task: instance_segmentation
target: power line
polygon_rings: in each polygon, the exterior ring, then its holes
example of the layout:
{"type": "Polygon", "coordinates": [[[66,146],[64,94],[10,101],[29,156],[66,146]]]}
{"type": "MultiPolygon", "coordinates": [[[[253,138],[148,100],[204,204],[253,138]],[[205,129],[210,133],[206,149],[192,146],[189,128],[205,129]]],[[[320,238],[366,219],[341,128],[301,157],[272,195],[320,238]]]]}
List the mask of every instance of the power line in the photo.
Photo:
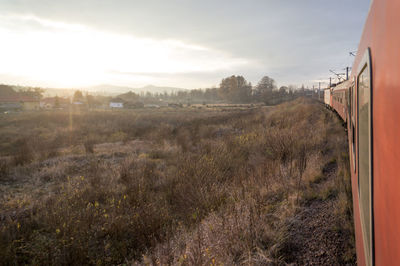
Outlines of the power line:
{"type": "Polygon", "coordinates": [[[343,75],[346,75],[346,73],[336,73],[335,71],[331,70],[329,70],[330,72],[336,75],[339,80],[340,83],[341,79],[345,79],[341,76],[343,75]]]}
{"type": "Polygon", "coordinates": [[[354,56],[355,58],[357,51],[353,51],[349,52],[350,57],[351,56],[354,56]]]}

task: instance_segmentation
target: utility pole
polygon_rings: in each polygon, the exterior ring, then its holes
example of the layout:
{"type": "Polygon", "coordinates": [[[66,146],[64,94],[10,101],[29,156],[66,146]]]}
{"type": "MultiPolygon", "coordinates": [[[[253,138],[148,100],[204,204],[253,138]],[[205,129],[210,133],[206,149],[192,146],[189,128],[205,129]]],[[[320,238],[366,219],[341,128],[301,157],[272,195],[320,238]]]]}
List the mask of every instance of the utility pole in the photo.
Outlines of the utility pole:
{"type": "Polygon", "coordinates": [[[330,79],[329,84],[329,88],[331,88],[332,84],[332,78],[330,76],[329,81],[330,79]]]}
{"type": "Polygon", "coordinates": [[[319,82],[318,93],[318,100],[320,100],[320,94],[321,82],[319,82]]]}
{"type": "Polygon", "coordinates": [[[349,78],[349,73],[350,67],[346,67],[346,80],[350,79],[349,78]]]}

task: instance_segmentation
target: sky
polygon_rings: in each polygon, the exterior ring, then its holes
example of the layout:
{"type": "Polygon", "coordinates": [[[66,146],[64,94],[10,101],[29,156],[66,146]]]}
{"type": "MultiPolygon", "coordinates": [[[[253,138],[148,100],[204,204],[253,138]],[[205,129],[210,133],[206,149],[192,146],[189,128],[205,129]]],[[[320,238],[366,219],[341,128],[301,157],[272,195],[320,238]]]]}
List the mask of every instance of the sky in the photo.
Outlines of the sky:
{"type": "Polygon", "coordinates": [[[142,0],[0,0],[0,84],[68,88],[86,87],[101,84],[110,84],[119,86],[140,87],[150,84],[191,89],[218,86],[222,78],[234,75],[242,75],[254,85],[265,75],[274,78],[279,85],[301,85],[312,86],[333,76],[329,70],[340,72],[347,66],[351,66],[354,58],[348,54],[357,49],[370,4],[369,0],[201,0],[142,0]]]}

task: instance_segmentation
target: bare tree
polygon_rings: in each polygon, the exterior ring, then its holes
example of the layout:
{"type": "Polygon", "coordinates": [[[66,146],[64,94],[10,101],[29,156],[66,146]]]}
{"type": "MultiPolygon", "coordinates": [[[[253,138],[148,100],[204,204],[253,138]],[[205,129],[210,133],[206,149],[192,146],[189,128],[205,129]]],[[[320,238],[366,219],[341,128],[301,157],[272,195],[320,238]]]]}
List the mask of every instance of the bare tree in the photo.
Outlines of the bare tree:
{"type": "Polygon", "coordinates": [[[251,83],[247,82],[245,78],[242,76],[236,76],[232,76],[224,79],[221,82],[219,90],[219,94],[222,99],[232,102],[246,102],[250,101],[251,97],[251,83]]]}
{"type": "Polygon", "coordinates": [[[255,95],[264,102],[266,103],[270,103],[273,96],[273,90],[275,90],[277,88],[275,80],[267,76],[264,76],[259,82],[256,87],[255,91],[255,95]]]}

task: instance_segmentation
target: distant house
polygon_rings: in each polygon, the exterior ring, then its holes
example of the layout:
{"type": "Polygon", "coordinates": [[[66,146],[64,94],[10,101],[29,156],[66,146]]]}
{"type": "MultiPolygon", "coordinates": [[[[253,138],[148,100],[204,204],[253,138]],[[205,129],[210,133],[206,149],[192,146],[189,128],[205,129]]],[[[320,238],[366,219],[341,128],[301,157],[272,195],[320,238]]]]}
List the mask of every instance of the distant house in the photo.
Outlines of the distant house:
{"type": "Polygon", "coordinates": [[[181,108],[183,107],[182,103],[168,103],[168,107],[181,108]]]}
{"type": "Polygon", "coordinates": [[[144,108],[160,108],[160,105],[154,104],[146,104],[145,103],[144,108]]]}
{"type": "Polygon", "coordinates": [[[141,102],[137,101],[138,102],[125,102],[124,104],[124,108],[131,109],[143,108],[144,106],[145,105],[141,102]]]}
{"type": "Polygon", "coordinates": [[[25,110],[23,111],[39,110],[40,108],[40,103],[39,99],[27,96],[11,96],[9,97],[0,97],[0,109],[5,110],[25,110]]]}
{"type": "Polygon", "coordinates": [[[40,109],[40,103],[39,98],[35,98],[34,96],[25,95],[21,93],[16,92],[11,86],[0,84],[0,110],[2,111],[25,110],[29,111],[30,110],[36,110],[40,109]]]}
{"type": "Polygon", "coordinates": [[[22,106],[18,98],[19,97],[0,97],[0,110],[5,111],[10,111],[21,110],[22,108],[22,106]]]}
{"type": "Polygon", "coordinates": [[[123,108],[123,106],[124,106],[122,102],[110,102],[109,106],[111,107],[109,108],[123,108]]]}
{"type": "Polygon", "coordinates": [[[19,99],[22,105],[22,109],[26,111],[37,110],[41,109],[40,108],[40,100],[32,97],[26,96],[20,96],[19,99]]]}
{"type": "Polygon", "coordinates": [[[113,98],[109,103],[109,107],[112,108],[124,108],[124,100],[123,100],[120,98],[113,98]]]}
{"type": "Polygon", "coordinates": [[[70,100],[66,98],[58,97],[49,97],[41,99],[40,103],[40,107],[43,109],[63,108],[65,108],[69,106],[70,100]]]}
{"type": "Polygon", "coordinates": [[[72,101],[70,105],[68,106],[72,109],[71,110],[77,111],[86,110],[88,109],[88,107],[87,103],[86,103],[82,101],[78,100],[76,101],[72,101]]]}

